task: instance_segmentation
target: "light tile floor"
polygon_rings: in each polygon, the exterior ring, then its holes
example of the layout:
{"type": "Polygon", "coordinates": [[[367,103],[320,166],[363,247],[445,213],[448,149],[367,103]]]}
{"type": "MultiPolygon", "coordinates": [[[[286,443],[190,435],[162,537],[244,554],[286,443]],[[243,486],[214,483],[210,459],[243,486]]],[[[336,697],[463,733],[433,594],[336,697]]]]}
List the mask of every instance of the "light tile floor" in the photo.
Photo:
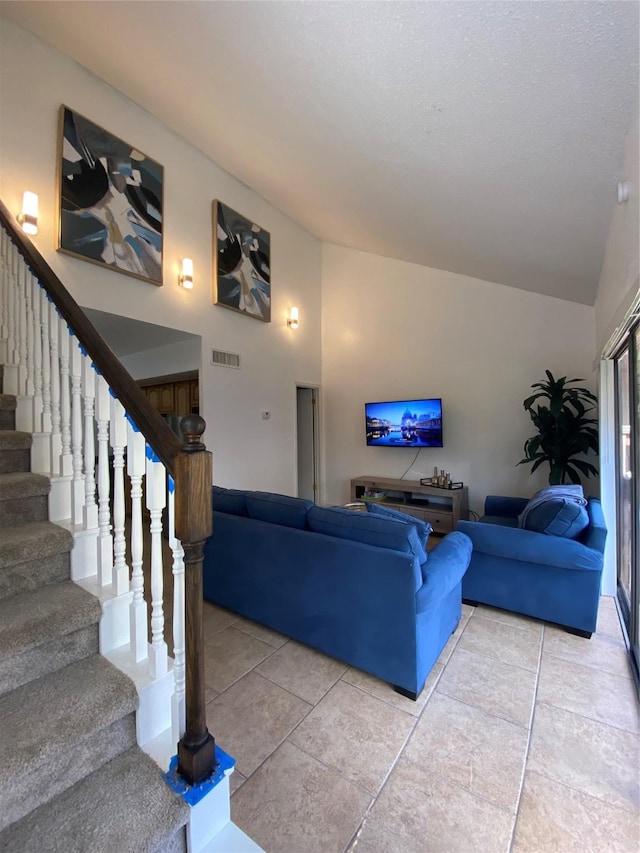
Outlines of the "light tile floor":
{"type": "Polygon", "coordinates": [[[556,627],[491,608],[463,606],[463,620],[443,652],[417,702],[402,698],[387,684],[225,610],[205,603],[207,722],[219,745],[237,759],[232,780],[232,819],[268,853],[539,853],[638,853],[640,849],[640,732],[638,703],[613,599],[602,597],[597,632],[587,641],[556,627]]]}

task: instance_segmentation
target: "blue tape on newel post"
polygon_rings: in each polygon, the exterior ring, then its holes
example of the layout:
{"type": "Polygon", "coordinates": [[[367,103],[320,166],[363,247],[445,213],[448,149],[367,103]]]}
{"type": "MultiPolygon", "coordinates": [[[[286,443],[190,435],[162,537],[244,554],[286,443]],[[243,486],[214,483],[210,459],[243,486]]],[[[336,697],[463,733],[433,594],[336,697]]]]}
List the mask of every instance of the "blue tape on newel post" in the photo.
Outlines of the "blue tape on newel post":
{"type": "Polygon", "coordinates": [[[170,493],[174,493],[175,491],[175,482],[173,478],[174,477],[168,476],[168,489],[170,493]]]}
{"type": "Polygon", "coordinates": [[[214,768],[210,776],[202,782],[193,786],[189,785],[177,772],[178,758],[175,754],[171,759],[168,771],[164,774],[164,778],[168,785],[190,805],[194,806],[215,788],[225,777],[231,773],[235,766],[235,759],[229,755],[216,744],[215,749],[215,761],[214,768]]]}

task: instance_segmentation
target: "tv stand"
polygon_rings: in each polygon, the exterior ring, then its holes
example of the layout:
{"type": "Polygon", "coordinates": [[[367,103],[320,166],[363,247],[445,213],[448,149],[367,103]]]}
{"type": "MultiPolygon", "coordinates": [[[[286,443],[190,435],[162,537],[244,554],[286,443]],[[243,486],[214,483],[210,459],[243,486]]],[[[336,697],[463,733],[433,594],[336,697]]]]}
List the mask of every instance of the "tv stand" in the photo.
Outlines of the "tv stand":
{"type": "Polygon", "coordinates": [[[458,520],[468,518],[468,488],[464,486],[458,489],[445,489],[421,484],[417,481],[363,476],[351,480],[351,501],[362,501],[375,500],[366,496],[370,492],[382,492],[382,498],[376,498],[375,502],[404,512],[431,524],[434,533],[445,534],[454,530],[458,520]]]}

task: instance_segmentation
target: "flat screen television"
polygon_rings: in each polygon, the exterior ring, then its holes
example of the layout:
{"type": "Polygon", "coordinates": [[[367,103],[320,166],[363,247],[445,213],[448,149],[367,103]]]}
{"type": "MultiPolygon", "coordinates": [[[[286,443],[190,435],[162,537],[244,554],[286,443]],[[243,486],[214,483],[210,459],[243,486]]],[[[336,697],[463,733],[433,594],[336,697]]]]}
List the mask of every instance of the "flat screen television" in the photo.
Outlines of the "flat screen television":
{"type": "Polygon", "coordinates": [[[440,398],[365,403],[366,441],[368,446],[413,447],[443,447],[442,412],[442,402],[440,398]]]}

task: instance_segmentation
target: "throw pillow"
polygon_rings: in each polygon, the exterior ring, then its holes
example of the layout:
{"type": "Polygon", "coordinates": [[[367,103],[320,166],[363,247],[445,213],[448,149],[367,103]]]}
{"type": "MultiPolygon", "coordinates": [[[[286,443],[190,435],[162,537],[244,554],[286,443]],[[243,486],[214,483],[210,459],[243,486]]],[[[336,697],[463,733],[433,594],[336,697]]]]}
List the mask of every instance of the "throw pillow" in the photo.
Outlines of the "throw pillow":
{"type": "Polygon", "coordinates": [[[577,539],[589,525],[589,518],[586,508],[572,500],[565,498],[554,498],[537,505],[529,512],[525,521],[525,529],[550,535],[573,539],[577,539]]]}
{"type": "Polygon", "coordinates": [[[522,512],[518,517],[518,526],[521,528],[527,528],[527,520],[529,513],[539,506],[544,504],[549,500],[564,499],[585,507],[587,502],[584,497],[582,485],[576,484],[563,484],[546,487],[536,492],[528,502],[522,512]]]}
{"type": "Polygon", "coordinates": [[[395,519],[402,522],[412,524],[415,528],[422,548],[427,552],[427,542],[432,529],[430,524],[401,511],[377,503],[367,502],[367,511],[374,514],[395,519]]]}

